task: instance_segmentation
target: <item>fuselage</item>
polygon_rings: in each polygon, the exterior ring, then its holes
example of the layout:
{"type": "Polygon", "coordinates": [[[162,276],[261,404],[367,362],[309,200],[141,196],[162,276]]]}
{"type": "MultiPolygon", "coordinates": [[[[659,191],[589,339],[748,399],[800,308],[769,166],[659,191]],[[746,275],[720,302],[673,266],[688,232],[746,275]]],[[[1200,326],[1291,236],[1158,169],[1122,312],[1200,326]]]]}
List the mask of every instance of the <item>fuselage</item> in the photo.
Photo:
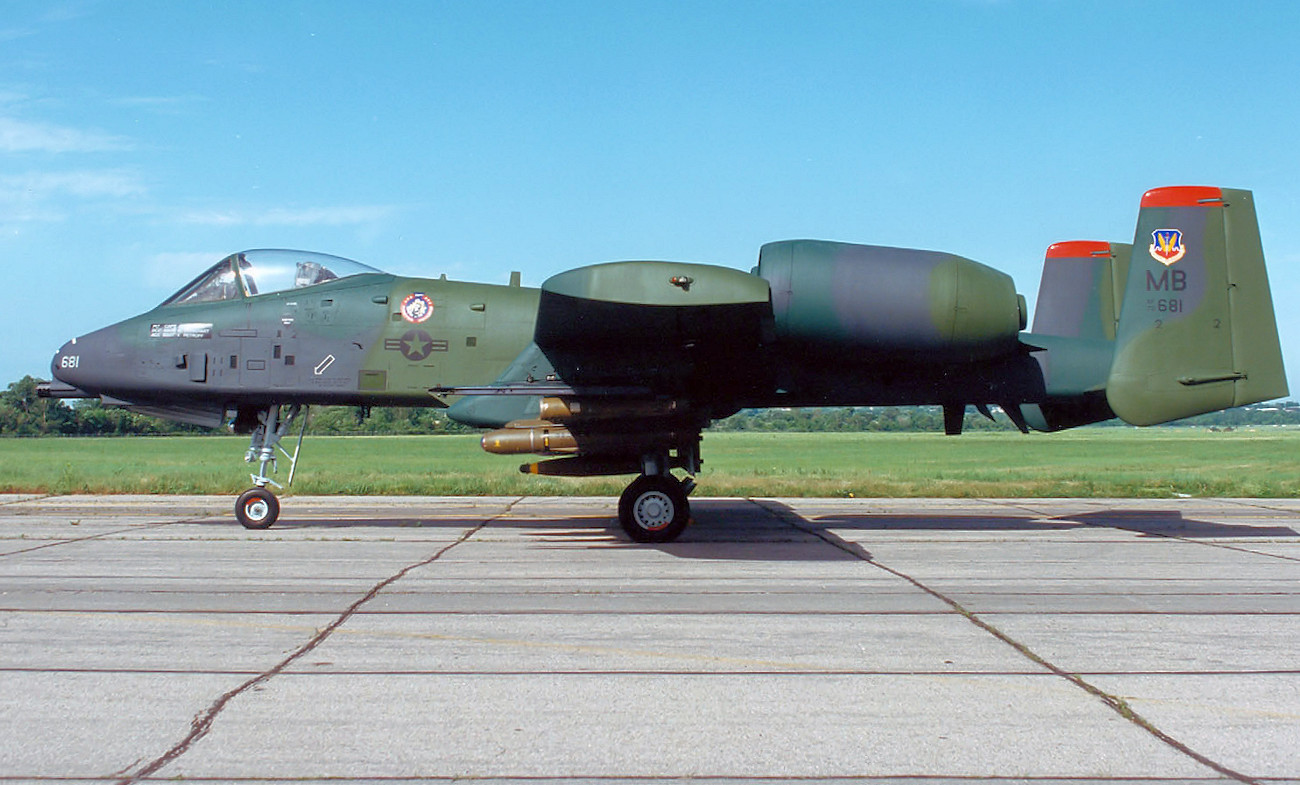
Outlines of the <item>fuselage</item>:
{"type": "MultiPolygon", "coordinates": [[[[52,360],[54,377],[79,393],[192,422],[217,424],[238,408],[273,405],[442,406],[448,402],[429,390],[490,384],[539,337],[539,304],[545,289],[395,276],[368,269],[364,272],[264,294],[230,281],[214,296],[212,271],[205,291],[200,280],[155,309],[67,342],[52,360]]],[[[926,404],[1033,400],[1042,394],[1038,366],[1015,342],[1015,324],[966,358],[930,336],[928,294],[921,292],[909,324],[896,317],[885,327],[924,335],[933,344],[879,352],[860,339],[844,341],[829,327],[826,338],[786,329],[766,278],[726,268],[696,265],[688,267],[701,281],[690,292],[699,304],[686,308],[645,304],[589,299],[599,313],[566,336],[577,359],[562,367],[564,379],[582,381],[589,368],[615,369],[625,382],[661,388],[665,382],[709,419],[743,407],[926,404]],[[706,298],[713,278],[729,292],[726,304],[706,298]]],[[[571,309],[547,324],[552,336],[585,309],[571,309]]],[[[598,266],[605,283],[619,283],[617,266],[598,266]]],[[[628,272],[645,275],[633,266],[663,263],[626,263],[628,272]]],[[[867,316],[845,313],[860,325],[867,316]]]]}

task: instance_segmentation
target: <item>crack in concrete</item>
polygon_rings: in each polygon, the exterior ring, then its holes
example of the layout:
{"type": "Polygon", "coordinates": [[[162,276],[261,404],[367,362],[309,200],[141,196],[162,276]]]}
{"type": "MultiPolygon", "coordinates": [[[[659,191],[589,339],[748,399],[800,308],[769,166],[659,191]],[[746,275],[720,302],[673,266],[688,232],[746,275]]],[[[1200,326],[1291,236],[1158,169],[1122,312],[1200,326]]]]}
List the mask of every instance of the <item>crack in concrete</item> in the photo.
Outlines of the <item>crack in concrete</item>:
{"type": "Polygon", "coordinates": [[[849,542],[827,531],[812,527],[807,520],[788,509],[766,503],[762,500],[750,498],[746,499],[778,520],[815,537],[840,550],[904,581],[947,605],[969,622],[1010,647],[1027,659],[1090,694],[1128,721],[1170,747],[1218,773],[1248,785],[1260,785],[1259,781],[1225,766],[1192,749],[1163,731],[1138,713],[1121,697],[1108,693],[1084,679],[1078,674],[1067,671],[1046,659],[965,607],[960,603],[908,574],[879,562],[861,545],[849,542]]]}
{"type": "Polygon", "coordinates": [[[353,603],[328,625],[319,631],[309,640],[277,664],[222,695],[192,720],[190,732],[166,752],[118,781],[116,785],[132,785],[150,776],[187,753],[193,745],[209,733],[217,718],[230,702],[244,693],[259,687],[282,672],[294,662],[314,650],[357,613],[361,607],[375,598],[385,589],[415,570],[435,562],[451,550],[467,541],[491,523],[507,516],[524,497],[518,497],[511,501],[502,512],[481,522],[465,531],[461,536],[429,557],[410,564],[376,584],[363,596],[353,603]]]}

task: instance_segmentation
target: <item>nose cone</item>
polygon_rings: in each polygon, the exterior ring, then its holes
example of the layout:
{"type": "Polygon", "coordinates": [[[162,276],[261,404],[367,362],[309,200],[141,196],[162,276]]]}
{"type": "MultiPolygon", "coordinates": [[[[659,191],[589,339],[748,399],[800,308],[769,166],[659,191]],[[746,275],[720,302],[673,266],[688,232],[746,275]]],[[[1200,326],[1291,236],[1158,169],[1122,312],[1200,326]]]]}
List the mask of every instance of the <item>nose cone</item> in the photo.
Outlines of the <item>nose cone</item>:
{"type": "Polygon", "coordinates": [[[76,386],[73,380],[80,359],[77,348],[77,338],[64,344],[53,357],[51,365],[51,371],[53,378],[66,384],[76,386]]]}
{"type": "Polygon", "coordinates": [[[121,373],[122,359],[117,348],[117,340],[109,332],[114,328],[106,328],[71,340],[63,345],[52,360],[51,371],[55,379],[77,389],[97,394],[110,387],[114,373],[121,373]]]}

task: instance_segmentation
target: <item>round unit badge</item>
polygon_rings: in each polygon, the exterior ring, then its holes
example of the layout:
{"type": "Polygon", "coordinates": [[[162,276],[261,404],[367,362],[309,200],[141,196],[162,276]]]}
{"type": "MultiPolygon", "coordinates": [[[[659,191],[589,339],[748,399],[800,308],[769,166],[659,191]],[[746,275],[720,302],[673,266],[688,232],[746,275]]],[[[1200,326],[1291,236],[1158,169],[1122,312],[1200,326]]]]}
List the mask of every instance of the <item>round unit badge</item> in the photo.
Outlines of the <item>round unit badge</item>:
{"type": "Polygon", "coordinates": [[[423,293],[412,293],[403,299],[400,306],[400,311],[404,319],[411,323],[417,324],[425,322],[433,313],[434,305],[431,299],[423,293]]]}

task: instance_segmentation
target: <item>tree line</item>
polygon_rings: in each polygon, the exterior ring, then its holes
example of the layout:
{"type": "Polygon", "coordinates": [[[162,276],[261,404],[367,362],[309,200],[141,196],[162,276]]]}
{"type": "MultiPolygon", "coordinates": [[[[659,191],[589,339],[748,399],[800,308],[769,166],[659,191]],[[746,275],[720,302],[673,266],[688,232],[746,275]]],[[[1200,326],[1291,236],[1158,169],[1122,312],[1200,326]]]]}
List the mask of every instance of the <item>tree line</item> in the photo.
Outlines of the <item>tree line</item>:
{"type": "MultiPolygon", "coordinates": [[[[0,393],[0,437],[65,436],[136,436],[178,434],[224,434],[225,428],[212,429],[168,421],[105,405],[96,399],[69,401],[38,398],[36,390],[39,380],[27,375],[0,393]]],[[[943,431],[942,408],[935,406],[903,406],[899,407],[845,407],[745,410],[711,425],[714,431],[802,432],[943,431]]],[[[416,407],[364,408],[334,406],[312,408],[308,432],[319,435],[379,435],[471,433],[476,430],[448,419],[441,409],[416,407]]],[[[1300,403],[1289,401],[1234,408],[1180,421],[1175,425],[1225,429],[1271,425],[1300,425],[1300,403]]],[[[965,420],[966,431],[1014,430],[1014,425],[995,409],[996,420],[990,421],[970,409],[965,420]]],[[[1124,424],[1115,419],[1101,426],[1124,424]]]]}

